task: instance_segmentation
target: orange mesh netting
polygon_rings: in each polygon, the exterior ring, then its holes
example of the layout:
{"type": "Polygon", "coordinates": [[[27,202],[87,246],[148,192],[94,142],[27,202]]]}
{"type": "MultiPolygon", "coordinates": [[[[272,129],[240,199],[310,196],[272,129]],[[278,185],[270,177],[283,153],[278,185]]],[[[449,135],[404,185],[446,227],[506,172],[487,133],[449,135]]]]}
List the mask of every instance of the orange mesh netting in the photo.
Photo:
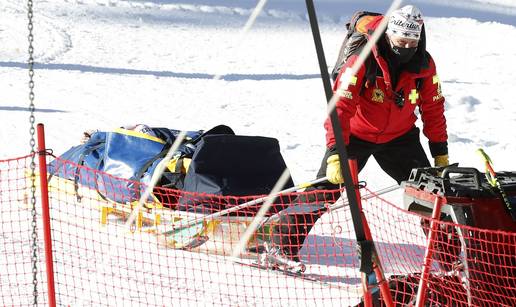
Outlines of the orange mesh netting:
{"type": "MultiPolygon", "coordinates": [[[[51,176],[49,183],[50,219],[57,305],[143,305],[147,306],[194,305],[252,306],[259,305],[321,305],[354,306],[362,301],[360,263],[349,207],[333,197],[335,193],[292,193],[278,197],[247,244],[243,253],[236,259],[230,256],[261,204],[255,205],[221,217],[199,223],[182,232],[186,241],[168,239],[162,234],[174,232],[172,226],[255,199],[261,196],[243,197],[218,196],[189,193],[156,187],[153,197],[146,201],[131,232],[124,225],[145,187],[80,167],[73,175],[77,181],[51,176]],[[255,268],[245,264],[261,258],[254,252],[263,250],[263,242],[270,242],[274,227],[292,226],[300,232],[309,231],[305,240],[294,232],[282,240],[283,244],[300,244],[299,259],[306,269],[302,275],[284,274],[279,271],[255,268]],[[290,221],[300,225],[285,225],[275,214],[283,209],[298,205],[311,206],[316,203],[325,213],[318,219],[309,215],[290,221]]],[[[516,306],[516,233],[481,229],[440,220],[432,245],[433,259],[427,285],[426,304],[432,306],[516,306]]],[[[0,304],[12,306],[32,305],[33,278],[31,261],[30,156],[0,162],[0,225],[1,229],[0,244],[0,304]]],[[[361,201],[394,300],[400,306],[414,302],[419,286],[430,219],[401,209],[396,202],[400,195],[394,193],[361,201]]],[[[38,288],[39,302],[46,302],[45,256],[42,241],[38,246],[38,288]]],[[[38,223],[42,223],[38,193],[38,223]]],[[[361,195],[372,192],[363,188],[361,195]]]]}

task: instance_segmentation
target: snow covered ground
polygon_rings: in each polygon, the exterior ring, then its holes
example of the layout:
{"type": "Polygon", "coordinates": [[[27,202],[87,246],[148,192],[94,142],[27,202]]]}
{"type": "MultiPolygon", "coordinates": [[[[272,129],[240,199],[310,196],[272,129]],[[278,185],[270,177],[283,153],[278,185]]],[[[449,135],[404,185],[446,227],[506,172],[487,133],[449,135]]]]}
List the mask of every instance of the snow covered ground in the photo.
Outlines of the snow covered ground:
{"type": "MultiPolygon", "coordinates": [[[[323,123],[326,116],[326,103],[304,1],[296,0],[270,0],[247,35],[240,38],[240,32],[257,2],[253,0],[145,0],[34,0],[36,70],[35,81],[36,122],[45,123],[48,146],[58,155],[79,142],[83,131],[93,128],[105,130],[132,123],[138,123],[187,130],[208,129],[218,124],[230,125],[238,134],[270,136],[279,139],[284,157],[296,183],[307,181],[315,177],[325,147],[323,123]],[[213,80],[213,75],[223,75],[222,80],[213,80]]],[[[516,79],[516,3],[511,0],[411,1],[420,7],[425,17],[429,50],[436,61],[446,103],[451,161],[481,169],[481,160],[474,151],[481,146],[493,158],[495,170],[514,170],[516,107],[513,90],[516,79]]],[[[26,155],[30,150],[29,133],[26,8],[23,0],[1,0],[0,8],[0,109],[2,128],[0,132],[0,159],[26,155]]],[[[344,33],[343,25],[354,11],[363,9],[382,12],[389,8],[389,1],[372,1],[319,0],[315,2],[328,65],[333,65],[344,33]]],[[[371,159],[360,176],[374,190],[394,183],[371,159]]]]}

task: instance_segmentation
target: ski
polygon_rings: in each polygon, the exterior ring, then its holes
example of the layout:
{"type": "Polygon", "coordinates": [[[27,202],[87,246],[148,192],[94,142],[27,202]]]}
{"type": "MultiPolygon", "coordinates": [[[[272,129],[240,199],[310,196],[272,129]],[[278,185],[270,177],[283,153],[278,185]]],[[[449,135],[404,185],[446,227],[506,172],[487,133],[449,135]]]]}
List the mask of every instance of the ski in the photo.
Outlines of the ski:
{"type": "Polygon", "coordinates": [[[258,270],[266,271],[267,273],[276,274],[282,276],[290,277],[298,279],[304,281],[309,282],[315,285],[330,289],[335,289],[341,291],[345,291],[351,293],[358,296],[362,296],[362,290],[361,286],[357,287],[352,285],[341,285],[323,280],[320,276],[315,276],[311,274],[304,271],[300,271],[285,269],[277,266],[273,266],[261,263],[255,260],[246,259],[242,259],[233,259],[234,263],[247,267],[258,270]]]}
{"type": "Polygon", "coordinates": [[[248,259],[239,259],[233,261],[241,265],[263,270],[292,277],[298,278],[312,282],[318,282],[316,283],[326,284],[319,279],[306,274],[301,270],[291,270],[283,268],[276,266],[265,264],[255,260],[245,261],[248,259]]]}
{"type": "Polygon", "coordinates": [[[237,264],[255,269],[266,271],[269,273],[295,278],[322,286],[328,288],[337,289],[362,295],[362,291],[361,286],[357,288],[350,285],[341,285],[327,281],[320,275],[308,273],[306,265],[304,263],[290,259],[283,255],[272,253],[268,245],[266,243],[260,248],[258,253],[250,252],[248,251],[245,257],[232,258],[232,261],[237,264]]]}
{"type": "Polygon", "coordinates": [[[306,273],[305,274],[306,266],[302,263],[291,260],[288,259],[289,265],[285,265],[284,259],[280,260],[273,259],[271,255],[261,254],[257,254],[258,259],[252,259],[250,258],[246,259],[238,258],[233,260],[233,262],[243,266],[245,266],[269,272],[271,273],[300,279],[321,285],[327,287],[333,287],[337,288],[338,286],[329,283],[324,281],[319,278],[306,273]],[[263,261],[267,258],[266,262],[263,261]]]}

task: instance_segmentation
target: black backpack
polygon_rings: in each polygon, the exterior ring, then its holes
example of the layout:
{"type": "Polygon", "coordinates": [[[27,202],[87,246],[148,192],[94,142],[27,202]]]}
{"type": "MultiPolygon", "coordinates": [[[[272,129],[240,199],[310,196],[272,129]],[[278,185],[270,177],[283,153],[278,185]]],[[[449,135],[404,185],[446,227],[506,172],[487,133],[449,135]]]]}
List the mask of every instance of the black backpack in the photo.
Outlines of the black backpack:
{"type": "MultiPolygon", "coordinates": [[[[364,17],[371,17],[380,16],[380,13],[365,11],[358,11],[353,14],[350,20],[346,25],[347,33],[341,46],[338,57],[331,74],[332,80],[335,81],[346,62],[351,55],[360,51],[367,42],[367,33],[360,29],[356,28],[358,21],[364,17]]],[[[366,61],[366,75],[368,80],[376,78],[377,66],[376,62],[370,56],[366,61]]]]}

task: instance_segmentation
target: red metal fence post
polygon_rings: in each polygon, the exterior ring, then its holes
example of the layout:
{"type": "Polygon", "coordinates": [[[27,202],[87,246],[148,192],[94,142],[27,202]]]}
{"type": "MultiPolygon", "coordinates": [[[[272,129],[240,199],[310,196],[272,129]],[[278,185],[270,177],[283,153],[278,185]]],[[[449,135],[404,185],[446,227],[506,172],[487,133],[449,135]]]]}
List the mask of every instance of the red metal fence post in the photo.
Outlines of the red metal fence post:
{"type": "Polygon", "coordinates": [[[49,306],[54,307],[56,306],[54,277],[53,265],[52,248],[51,233],[50,220],[49,205],[47,172],[45,139],[44,134],[44,127],[41,123],[37,125],[38,148],[39,162],[39,173],[41,194],[44,240],[46,266],[46,270],[48,289],[48,302],[49,306]]]}
{"type": "Polygon", "coordinates": [[[444,197],[436,196],[433,209],[432,215],[432,219],[427,239],[427,244],[425,253],[423,266],[416,299],[416,307],[423,307],[426,299],[427,281],[428,280],[432,263],[433,249],[433,244],[435,240],[437,233],[437,229],[439,225],[439,221],[442,207],[445,202],[444,197]]]}
{"type": "MultiPolygon", "coordinates": [[[[387,307],[393,307],[394,303],[389,287],[388,282],[385,277],[379,256],[374,247],[373,254],[373,267],[376,277],[382,300],[387,307]]],[[[348,161],[353,182],[357,196],[358,204],[362,219],[363,222],[366,239],[373,242],[372,234],[368,224],[364,213],[362,208],[361,197],[360,192],[358,186],[359,183],[358,178],[358,168],[357,161],[353,159],[349,159],[348,161]]],[[[376,305],[372,300],[371,291],[366,287],[364,295],[364,306],[371,306],[376,305]]]]}

